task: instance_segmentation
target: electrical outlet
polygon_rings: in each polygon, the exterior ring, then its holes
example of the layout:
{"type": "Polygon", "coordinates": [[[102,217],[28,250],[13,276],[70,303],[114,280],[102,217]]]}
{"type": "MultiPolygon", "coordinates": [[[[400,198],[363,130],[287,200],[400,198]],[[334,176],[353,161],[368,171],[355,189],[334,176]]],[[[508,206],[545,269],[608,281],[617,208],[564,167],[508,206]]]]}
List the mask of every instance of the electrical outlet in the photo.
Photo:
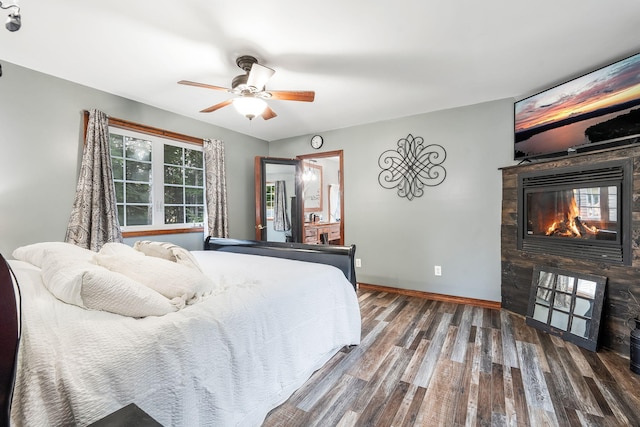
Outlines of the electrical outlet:
{"type": "Polygon", "coordinates": [[[355,267],[360,268],[361,266],[361,259],[357,258],[355,260],[355,267]]]}
{"type": "Polygon", "coordinates": [[[435,267],[434,265],[434,272],[435,276],[441,276],[442,274],[441,266],[436,265],[435,267]]]}

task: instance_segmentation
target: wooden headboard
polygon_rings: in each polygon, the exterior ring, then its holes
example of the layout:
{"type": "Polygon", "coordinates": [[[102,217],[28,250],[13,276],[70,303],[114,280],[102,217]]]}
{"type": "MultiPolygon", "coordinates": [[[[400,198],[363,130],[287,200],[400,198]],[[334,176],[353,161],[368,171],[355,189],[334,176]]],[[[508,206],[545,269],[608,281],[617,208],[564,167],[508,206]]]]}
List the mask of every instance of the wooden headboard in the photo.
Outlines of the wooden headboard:
{"type": "Polygon", "coordinates": [[[11,403],[15,378],[18,346],[20,334],[19,315],[16,291],[17,287],[17,280],[14,285],[13,275],[4,257],[0,253],[0,367],[0,427],[10,426],[10,415],[11,403]]]}
{"type": "Polygon", "coordinates": [[[204,249],[247,254],[275,257],[332,265],[340,269],[356,290],[357,286],[354,263],[355,245],[346,246],[324,245],[314,245],[295,243],[274,242],[207,237],[204,243],[204,249]]]}

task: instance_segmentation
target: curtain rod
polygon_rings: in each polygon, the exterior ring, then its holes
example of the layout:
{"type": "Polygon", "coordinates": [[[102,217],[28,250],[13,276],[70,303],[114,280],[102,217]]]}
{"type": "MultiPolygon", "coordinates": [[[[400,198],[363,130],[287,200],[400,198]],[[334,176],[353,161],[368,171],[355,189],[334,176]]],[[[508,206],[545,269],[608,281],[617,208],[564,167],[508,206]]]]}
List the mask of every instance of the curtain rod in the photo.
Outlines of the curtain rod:
{"type": "MultiPolygon", "coordinates": [[[[199,138],[183,134],[162,129],[117,118],[108,116],[109,123],[111,126],[128,129],[132,129],[140,132],[158,136],[161,136],[169,139],[201,145],[203,144],[203,138],[199,138]]],[[[88,110],[84,110],[84,127],[85,133],[84,138],[86,141],[86,132],[88,124],[89,112],[88,110]]]]}

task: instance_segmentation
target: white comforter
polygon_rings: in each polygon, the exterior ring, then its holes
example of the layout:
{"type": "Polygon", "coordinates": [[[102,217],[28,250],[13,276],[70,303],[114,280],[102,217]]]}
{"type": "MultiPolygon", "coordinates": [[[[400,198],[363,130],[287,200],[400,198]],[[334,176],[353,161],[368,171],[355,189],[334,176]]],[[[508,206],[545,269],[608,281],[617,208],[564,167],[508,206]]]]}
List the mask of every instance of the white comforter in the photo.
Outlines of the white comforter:
{"type": "Polygon", "coordinates": [[[133,402],[165,426],[253,426],[261,424],[269,410],[283,402],[344,345],[358,344],[360,340],[360,315],[356,295],[351,285],[338,269],[324,265],[256,256],[203,251],[194,253],[205,273],[224,286],[201,302],[165,316],[136,319],[98,311],[91,311],[56,300],[41,283],[40,269],[22,261],[10,261],[22,290],[23,331],[11,418],[15,426],[44,426],[85,425],[133,402]]]}

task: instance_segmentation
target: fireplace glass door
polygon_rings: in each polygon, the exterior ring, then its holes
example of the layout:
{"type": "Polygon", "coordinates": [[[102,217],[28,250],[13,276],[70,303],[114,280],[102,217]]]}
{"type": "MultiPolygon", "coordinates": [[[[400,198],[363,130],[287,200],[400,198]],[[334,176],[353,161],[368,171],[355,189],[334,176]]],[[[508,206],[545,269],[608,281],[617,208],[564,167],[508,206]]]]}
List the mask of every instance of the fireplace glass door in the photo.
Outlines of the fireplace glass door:
{"type": "Polygon", "coordinates": [[[545,190],[536,189],[526,192],[526,219],[526,236],[543,236],[561,238],[609,241],[619,241],[619,190],[617,186],[597,186],[582,188],[572,188],[545,190]]]}

